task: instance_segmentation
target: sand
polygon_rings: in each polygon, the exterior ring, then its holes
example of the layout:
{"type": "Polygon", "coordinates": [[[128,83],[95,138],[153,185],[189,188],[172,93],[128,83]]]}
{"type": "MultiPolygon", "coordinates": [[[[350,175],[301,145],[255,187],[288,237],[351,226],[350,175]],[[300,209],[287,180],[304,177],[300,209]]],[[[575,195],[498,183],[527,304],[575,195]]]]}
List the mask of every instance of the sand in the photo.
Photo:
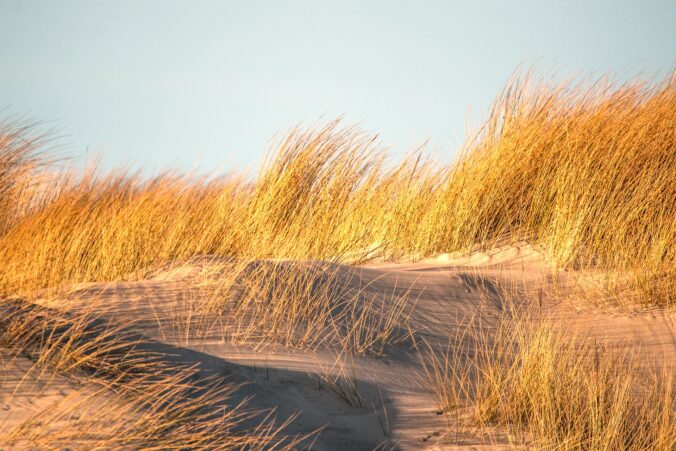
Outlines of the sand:
{"type": "MultiPolygon", "coordinates": [[[[662,309],[632,310],[612,305],[594,306],[572,296],[553,296],[553,285],[566,292],[575,275],[553,269],[537,251],[527,246],[505,248],[461,258],[446,255],[416,262],[398,263],[379,262],[356,268],[346,266],[343,271],[357,274],[355,281],[373,292],[406,291],[411,310],[409,325],[415,336],[388,348],[384,354],[347,357],[335,350],[322,348],[312,350],[251,343],[236,343],[214,330],[189,333],[177,318],[187,311],[186,302],[194,302],[195,287],[218,275],[218,260],[205,257],[185,264],[156,270],[142,280],[107,283],[90,283],[71,287],[67,294],[35,301],[48,308],[75,311],[96,305],[100,317],[122,324],[128,324],[142,335],[149,349],[157,350],[167,364],[195,366],[203,379],[217,376],[244,385],[229,402],[236,403],[248,396],[251,408],[275,409],[279,422],[298,414],[286,429],[286,434],[306,434],[321,428],[312,449],[322,450],[391,448],[404,449],[456,449],[509,448],[510,437],[501,430],[483,434],[469,428],[448,433],[453,419],[440,414],[415,345],[443,353],[453,335],[473,318],[481,318],[482,327],[491,328],[506,311],[524,308],[518,296],[507,304],[498,294],[505,286],[538,294],[536,306],[530,298],[531,313],[552,318],[572,331],[594,337],[616,347],[640,346],[646,363],[676,364],[675,314],[662,309]]],[[[0,352],[0,431],[13,429],[40,411],[63,402],[94,397],[106,398],[93,383],[59,375],[40,381],[31,370],[32,362],[26,357],[10,358],[6,349],[0,352]]]]}

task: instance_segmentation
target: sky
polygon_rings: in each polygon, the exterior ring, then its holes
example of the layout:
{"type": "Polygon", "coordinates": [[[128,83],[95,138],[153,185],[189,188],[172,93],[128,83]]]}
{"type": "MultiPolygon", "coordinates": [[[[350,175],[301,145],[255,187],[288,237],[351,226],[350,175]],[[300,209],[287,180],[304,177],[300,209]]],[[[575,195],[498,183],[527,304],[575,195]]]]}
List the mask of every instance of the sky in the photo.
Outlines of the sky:
{"type": "Polygon", "coordinates": [[[396,156],[411,150],[427,139],[438,158],[450,160],[465,138],[468,123],[477,126],[485,117],[492,100],[516,69],[534,66],[538,72],[563,77],[612,73],[619,81],[640,72],[656,78],[672,71],[676,62],[676,0],[562,1],[332,1],[312,0],[226,1],[118,0],[56,1],[0,0],[0,118],[15,115],[38,121],[57,134],[60,154],[78,159],[100,155],[104,167],[128,166],[154,172],[171,168],[215,172],[256,165],[274,138],[296,124],[310,125],[342,116],[344,122],[377,134],[396,156]]]}

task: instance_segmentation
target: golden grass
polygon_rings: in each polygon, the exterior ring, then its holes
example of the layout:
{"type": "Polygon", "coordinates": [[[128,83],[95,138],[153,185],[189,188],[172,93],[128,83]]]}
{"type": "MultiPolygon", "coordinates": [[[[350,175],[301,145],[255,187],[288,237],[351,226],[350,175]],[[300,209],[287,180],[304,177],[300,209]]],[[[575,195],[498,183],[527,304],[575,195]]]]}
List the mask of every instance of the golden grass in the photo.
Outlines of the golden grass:
{"type": "Polygon", "coordinates": [[[188,344],[197,340],[212,339],[254,346],[258,349],[274,344],[304,349],[331,349],[352,355],[383,355],[390,345],[401,343],[411,335],[409,319],[416,303],[411,293],[413,285],[389,287],[386,291],[369,289],[377,280],[364,283],[357,268],[318,261],[276,260],[234,260],[226,262],[209,260],[209,272],[193,282],[170,311],[169,327],[163,326],[163,320],[157,317],[157,323],[163,338],[176,338],[179,342],[188,344]]]}
{"type": "MultiPolygon", "coordinates": [[[[675,152],[676,92],[671,78],[653,86],[640,80],[617,87],[601,84],[529,84],[527,78],[513,81],[499,97],[485,126],[467,143],[461,159],[450,167],[435,166],[418,152],[398,164],[391,164],[376,138],[336,121],[322,127],[292,130],[269,155],[255,179],[238,176],[214,179],[165,175],[147,180],[135,175],[87,175],[79,181],[64,176],[35,190],[42,194],[42,202],[25,200],[17,207],[16,196],[3,196],[5,231],[0,238],[0,258],[3,292],[12,293],[85,281],[116,280],[144,272],[150,265],[205,254],[250,258],[326,259],[339,262],[359,262],[374,258],[409,258],[492,245],[499,241],[526,239],[543,247],[557,265],[632,272],[641,280],[647,303],[666,304],[674,289],[663,290],[650,281],[662,280],[674,267],[676,234],[675,152]]],[[[27,131],[4,123],[0,141],[4,192],[26,178],[27,170],[36,160],[34,140],[17,144],[27,131]]]]}
{"type": "Polygon", "coordinates": [[[167,449],[291,449],[309,437],[286,437],[281,432],[293,417],[278,425],[271,411],[265,412],[246,409],[246,401],[229,402],[239,386],[217,379],[198,381],[196,369],[172,365],[163,361],[162,356],[144,347],[143,339],[131,329],[96,319],[95,312],[65,313],[19,300],[0,302],[0,346],[11,351],[14,356],[28,356],[33,362],[31,370],[23,377],[49,384],[56,373],[69,375],[77,380],[96,384],[100,389],[85,397],[66,397],[61,402],[46,407],[21,424],[9,430],[0,427],[0,442],[13,447],[95,449],[124,448],[167,449]],[[254,426],[244,424],[254,419],[254,426]]]}
{"type": "Polygon", "coordinates": [[[201,396],[194,396],[190,373],[154,380],[152,384],[132,383],[127,382],[112,392],[107,386],[83,399],[71,396],[41,410],[19,425],[7,431],[0,431],[0,443],[19,449],[146,449],[150,450],[189,449],[238,450],[245,449],[295,449],[300,440],[287,438],[280,434],[285,424],[275,425],[270,414],[244,410],[242,405],[236,405],[229,409],[223,409],[223,404],[232,394],[236,387],[212,385],[201,396]],[[242,432],[242,423],[257,416],[260,424],[242,432]]]}
{"type": "Polygon", "coordinates": [[[36,125],[12,118],[4,120],[0,120],[0,234],[4,234],[13,227],[20,218],[30,213],[32,209],[38,207],[42,196],[35,189],[36,182],[39,177],[39,169],[47,163],[45,154],[41,149],[48,143],[45,134],[36,133],[36,125]]]}
{"type": "Polygon", "coordinates": [[[497,426],[507,429],[515,444],[526,444],[540,449],[585,450],[623,449],[630,450],[669,450],[676,446],[676,407],[673,375],[668,368],[647,369],[638,365],[639,351],[618,351],[589,339],[571,334],[548,322],[532,323],[526,320],[505,317],[496,330],[491,332],[476,325],[468,326],[477,329],[475,334],[458,334],[445,355],[425,354],[424,361],[429,381],[437,396],[440,412],[448,416],[451,427],[447,439],[452,441],[454,432],[475,426],[481,431],[491,431],[497,426]],[[467,341],[470,336],[477,339],[467,341]]]}
{"type": "Polygon", "coordinates": [[[219,280],[210,308],[223,315],[224,328],[234,341],[253,341],[260,344],[270,341],[286,345],[315,349],[320,346],[338,349],[353,354],[382,354],[388,344],[402,341],[408,334],[408,318],[414,306],[409,296],[411,290],[397,287],[386,293],[370,292],[353,269],[322,262],[272,261],[255,261],[242,264],[219,280]]]}

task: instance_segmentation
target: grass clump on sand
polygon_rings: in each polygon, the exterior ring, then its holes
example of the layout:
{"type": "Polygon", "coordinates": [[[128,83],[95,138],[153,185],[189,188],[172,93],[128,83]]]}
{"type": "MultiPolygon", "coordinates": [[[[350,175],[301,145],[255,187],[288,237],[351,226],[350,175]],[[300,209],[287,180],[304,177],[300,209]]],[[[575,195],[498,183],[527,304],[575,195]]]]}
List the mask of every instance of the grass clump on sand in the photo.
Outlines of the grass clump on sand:
{"type": "Polygon", "coordinates": [[[618,351],[589,339],[574,337],[548,322],[534,324],[525,320],[506,319],[499,324],[495,333],[479,332],[472,342],[458,340],[445,355],[428,354],[424,360],[429,381],[437,396],[440,412],[455,418],[454,428],[458,430],[475,425],[485,432],[496,426],[505,428],[516,442],[544,449],[584,449],[671,450],[676,443],[676,418],[673,377],[668,368],[649,370],[636,364],[639,356],[628,351],[618,351]]]}
{"type": "Polygon", "coordinates": [[[416,302],[411,293],[413,286],[393,287],[384,291],[367,289],[375,282],[364,283],[357,268],[319,261],[271,260],[243,261],[230,262],[218,269],[216,277],[202,288],[204,295],[189,300],[189,312],[181,312],[175,324],[191,338],[208,336],[220,330],[220,339],[242,343],[253,343],[259,346],[271,343],[306,349],[328,348],[339,350],[350,355],[383,355],[388,345],[402,342],[411,336],[408,321],[416,302]]]}
{"type": "Polygon", "coordinates": [[[95,308],[77,312],[63,312],[20,300],[0,301],[0,347],[9,351],[12,358],[24,356],[33,361],[30,369],[22,378],[22,383],[33,379],[48,387],[53,383],[55,374],[67,375],[96,389],[82,397],[66,396],[60,401],[37,410],[26,420],[12,428],[0,427],[0,442],[14,447],[96,449],[124,448],[163,449],[292,449],[310,437],[287,437],[281,432],[293,417],[282,423],[276,422],[273,411],[257,411],[246,407],[247,400],[231,401],[239,386],[220,377],[200,378],[198,369],[165,360],[168,356],[161,354],[132,329],[99,319],[95,308]]]}

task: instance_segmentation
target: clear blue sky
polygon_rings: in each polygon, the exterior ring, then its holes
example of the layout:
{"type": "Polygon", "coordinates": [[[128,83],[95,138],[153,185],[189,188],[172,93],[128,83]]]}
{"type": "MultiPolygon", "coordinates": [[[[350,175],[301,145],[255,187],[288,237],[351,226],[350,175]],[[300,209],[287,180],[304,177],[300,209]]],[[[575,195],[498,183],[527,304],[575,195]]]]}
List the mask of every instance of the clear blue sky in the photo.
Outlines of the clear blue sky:
{"type": "Polygon", "coordinates": [[[539,68],[566,76],[609,71],[619,73],[621,78],[638,71],[667,73],[676,63],[676,0],[596,1],[312,1],[174,1],[160,0],[58,1],[0,0],[0,107],[5,116],[11,112],[47,121],[60,131],[66,154],[77,156],[101,152],[105,166],[131,164],[154,170],[171,167],[190,169],[199,164],[205,170],[255,164],[274,135],[299,122],[311,123],[344,114],[346,121],[380,134],[384,143],[403,153],[427,138],[448,158],[463,140],[468,111],[476,124],[484,116],[491,100],[518,65],[537,63],[539,68]]]}

